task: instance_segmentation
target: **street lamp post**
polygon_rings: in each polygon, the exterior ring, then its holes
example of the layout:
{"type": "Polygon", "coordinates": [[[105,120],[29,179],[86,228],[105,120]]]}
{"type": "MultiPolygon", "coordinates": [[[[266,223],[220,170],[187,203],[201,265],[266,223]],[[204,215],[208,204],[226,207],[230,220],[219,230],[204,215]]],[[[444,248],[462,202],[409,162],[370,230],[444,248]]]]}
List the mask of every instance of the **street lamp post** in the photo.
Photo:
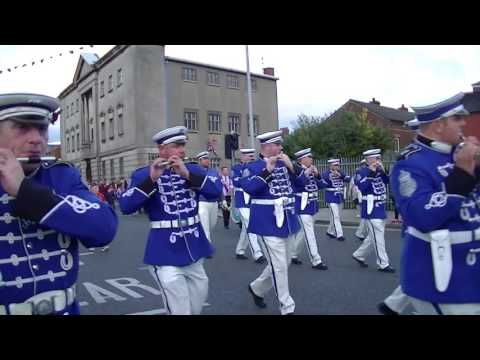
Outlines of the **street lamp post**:
{"type": "Polygon", "coordinates": [[[254,133],[253,115],[252,96],[251,79],[249,61],[249,54],[248,45],[246,45],[246,51],[247,73],[247,91],[248,95],[249,117],[249,126],[250,134],[251,148],[253,149],[255,148],[254,133]]]}

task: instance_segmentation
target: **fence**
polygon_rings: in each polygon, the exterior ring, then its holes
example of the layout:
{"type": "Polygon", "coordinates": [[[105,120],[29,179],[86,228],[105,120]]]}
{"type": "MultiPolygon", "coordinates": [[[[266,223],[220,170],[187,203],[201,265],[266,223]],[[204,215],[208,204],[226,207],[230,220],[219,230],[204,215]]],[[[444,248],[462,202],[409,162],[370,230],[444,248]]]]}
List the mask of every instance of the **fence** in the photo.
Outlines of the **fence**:
{"type": "MultiPolygon", "coordinates": [[[[347,175],[354,176],[356,170],[360,165],[360,161],[364,158],[360,156],[358,157],[350,157],[340,158],[340,170],[347,175]]],[[[382,156],[382,162],[385,168],[385,171],[389,174],[391,168],[395,162],[397,154],[395,153],[387,153],[382,156]]],[[[345,188],[347,189],[343,209],[355,209],[355,205],[352,198],[350,189],[351,183],[346,183],[345,188]]],[[[315,165],[320,173],[321,173],[329,169],[328,159],[319,159],[315,161],[315,165]]],[[[386,209],[393,211],[394,209],[393,201],[390,195],[390,189],[387,185],[387,194],[386,209]]],[[[328,207],[324,199],[326,191],[322,190],[319,193],[319,205],[322,209],[328,207]]]]}

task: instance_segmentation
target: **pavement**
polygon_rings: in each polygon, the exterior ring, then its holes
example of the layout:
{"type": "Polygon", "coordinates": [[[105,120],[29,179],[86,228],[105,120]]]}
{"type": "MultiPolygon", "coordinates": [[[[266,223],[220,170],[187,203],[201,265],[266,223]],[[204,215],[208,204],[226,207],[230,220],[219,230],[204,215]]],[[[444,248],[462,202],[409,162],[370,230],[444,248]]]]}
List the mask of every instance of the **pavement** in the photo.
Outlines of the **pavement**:
{"type": "MultiPolygon", "coordinates": [[[[356,226],[344,225],[345,242],[341,242],[325,237],[326,225],[322,223],[322,211],[315,228],[320,255],[330,268],[326,271],[312,269],[306,250],[300,255],[303,265],[291,265],[289,269],[289,285],[291,294],[296,304],[296,315],[378,315],[376,304],[383,300],[399,285],[398,273],[390,274],[376,271],[374,251],[367,258],[368,268],[362,268],[351,258],[351,254],[360,246],[361,242],[355,238],[354,233],[356,226]]],[[[149,222],[145,215],[124,216],[119,214],[119,230],[108,251],[103,252],[98,249],[91,251],[80,247],[80,266],[77,287],[81,313],[85,315],[165,315],[165,309],[159,289],[143,261],[144,251],[149,222]]],[[[216,251],[212,259],[205,260],[205,268],[209,278],[209,294],[203,311],[203,315],[278,315],[279,311],[273,288],[265,298],[267,309],[260,309],[255,306],[247,289],[248,284],[261,274],[265,266],[254,263],[248,250],[246,254],[250,260],[236,260],[235,255],[235,248],[241,230],[233,223],[227,231],[220,218],[212,234],[216,251]]],[[[400,254],[400,230],[393,228],[387,228],[385,234],[387,250],[392,266],[398,269],[400,254]]],[[[344,211],[344,224],[350,221],[346,214],[351,214],[352,222],[356,220],[355,213],[344,211]]],[[[407,308],[406,313],[412,312],[407,308]]]]}
{"type": "MultiPolygon", "coordinates": [[[[340,215],[342,225],[351,226],[358,226],[360,220],[359,213],[359,209],[342,209],[340,215]]],[[[330,212],[329,208],[321,208],[315,217],[315,222],[318,224],[328,224],[330,220],[330,212]]],[[[394,211],[387,211],[387,215],[386,228],[401,229],[401,222],[395,222],[394,215],[394,211]]]]}

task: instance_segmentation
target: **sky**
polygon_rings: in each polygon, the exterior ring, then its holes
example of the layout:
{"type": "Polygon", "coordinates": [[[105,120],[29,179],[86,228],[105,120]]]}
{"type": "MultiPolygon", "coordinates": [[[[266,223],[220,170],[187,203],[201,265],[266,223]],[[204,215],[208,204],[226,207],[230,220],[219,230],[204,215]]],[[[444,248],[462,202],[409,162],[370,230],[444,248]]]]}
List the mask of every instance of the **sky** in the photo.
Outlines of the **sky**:
{"type": "MultiPolygon", "coordinates": [[[[480,81],[480,46],[441,45],[397,45],[393,46],[379,45],[249,45],[250,66],[252,73],[262,73],[262,67],[273,67],[279,80],[277,84],[280,127],[287,126],[292,127],[298,115],[322,116],[336,110],[350,99],[369,102],[373,97],[385,106],[397,108],[403,104],[408,107],[427,105],[443,100],[461,91],[471,91],[471,84],[480,81]]],[[[71,82],[77,65],[80,52],[94,52],[101,57],[111,49],[113,45],[8,45],[0,45],[0,93],[19,92],[35,92],[57,97],[71,82]],[[46,60],[39,64],[41,58],[46,60]]],[[[165,55],[242,70],[246,70],[245,45],[166,45],[165,55]]],[[[50,128],[50,141],[59,141],[59,124],[50,128]]]]}

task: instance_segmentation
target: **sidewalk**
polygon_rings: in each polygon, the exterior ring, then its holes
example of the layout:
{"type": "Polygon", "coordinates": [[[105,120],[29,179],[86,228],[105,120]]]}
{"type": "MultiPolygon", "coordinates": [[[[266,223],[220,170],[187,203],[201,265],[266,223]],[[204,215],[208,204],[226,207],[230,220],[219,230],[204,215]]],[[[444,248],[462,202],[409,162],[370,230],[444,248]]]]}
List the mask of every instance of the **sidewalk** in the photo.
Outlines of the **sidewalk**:
{"type": "MultiPolygon", "coordinates": [[[[359,214],[359,210],[351,209],[342,209],[340,214],[342,225],[351,226],[358,226],[361,218],[356,216],[359,214]]],[[[321,208],[315,217],[315,223],[320,224],[328,224],[330,220],[330,210],[327,208],[321,208]]],[[[394,211],[387,211],[386,228],[392,228],[401,229],[401,223],[399,224],[392,223],[392,219],[394,219],[394,211]]]]}

